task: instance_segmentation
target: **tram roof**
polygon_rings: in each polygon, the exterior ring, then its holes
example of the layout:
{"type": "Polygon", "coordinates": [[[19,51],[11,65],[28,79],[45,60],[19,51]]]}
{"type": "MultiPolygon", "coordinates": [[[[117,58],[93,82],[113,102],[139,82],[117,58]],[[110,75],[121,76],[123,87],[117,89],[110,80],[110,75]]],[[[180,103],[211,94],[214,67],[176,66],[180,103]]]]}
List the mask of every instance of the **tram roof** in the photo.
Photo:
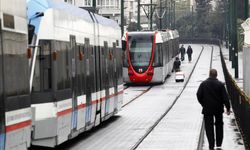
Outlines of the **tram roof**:
{"type": "MultiPolygon", "coordinates": [[[[84,20],[92,23],[93,22],[90,15],[88,11],[77,7],[67,3],[63,2],[58,2],[54,0],[27,0],[28,12],[27,11],[28,19],[31,20],[31,24],[36,25],[34,26],[39,26],[41,18],[42,17],[34,18],[36,13],[44,12],[49,9],[57,9],[68,13],[72,15],[72,16],[76,16],[84,20]]],[[[106,26],[109,26],[115,28],[120,28],[116,21],[106,18],[96,14],[94,14],[99,24],[106,26]]]]}

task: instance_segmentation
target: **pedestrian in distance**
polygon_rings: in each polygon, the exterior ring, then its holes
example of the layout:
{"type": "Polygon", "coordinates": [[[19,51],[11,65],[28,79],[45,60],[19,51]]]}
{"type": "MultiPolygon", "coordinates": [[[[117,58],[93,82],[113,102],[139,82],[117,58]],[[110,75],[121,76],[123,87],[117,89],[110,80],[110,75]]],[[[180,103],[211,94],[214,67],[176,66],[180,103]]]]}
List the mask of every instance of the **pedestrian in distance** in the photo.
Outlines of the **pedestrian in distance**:
{"type": "Polygon", "coordinates": [[[176,57],[173,65],[173,69],[172,72],[175,71],[175,72],[180,69],[181,62],[179,58],[180,57],[176,57]]]}
{"type": "Polygon", "coordinates": [[[215,145],[215,136],[216,138],[216,145],[217,147],[221,147],[223,139],[223,118],[224,106],[226,107],[226,111],[227,115],[230,115],[230,105],[228,95],[226,91],[225,87],[223,83],[217,79],[217,70],[212,68],[209,72],[209,78],[202,82],[199,87],[197,93],[197,98],[203,109],[202,110],[202,114],[204,115],[205,127],[206,134],[208,141],[210,150],[213,150],[215,145]],[[215,130],[216,132],[214,134],[214,124],[215,126],[215,130]]]}
{"type": "Polygon", "coordinates": [[[185,53],[186,51],[183,44],[180,49],[181,57],[181,61],[184,61],[185,59],[185,53]]]}
{"type": "Polygon", "coordinates": [[[193,51],[190,45],[189,44],[187,51],[188,59],[190,63],[192,59],[192,55],[193,51]]]}

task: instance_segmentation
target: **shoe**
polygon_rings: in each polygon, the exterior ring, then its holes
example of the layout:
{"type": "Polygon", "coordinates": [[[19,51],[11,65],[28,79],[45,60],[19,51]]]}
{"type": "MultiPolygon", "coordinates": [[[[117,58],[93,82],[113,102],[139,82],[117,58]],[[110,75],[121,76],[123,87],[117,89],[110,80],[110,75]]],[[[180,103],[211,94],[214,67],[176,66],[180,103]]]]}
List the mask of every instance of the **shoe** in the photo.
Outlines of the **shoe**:
{"type": "Polygon", "coordinates": [[[209,150],[214,150],[214,147],[209,147],[209,150]]]}

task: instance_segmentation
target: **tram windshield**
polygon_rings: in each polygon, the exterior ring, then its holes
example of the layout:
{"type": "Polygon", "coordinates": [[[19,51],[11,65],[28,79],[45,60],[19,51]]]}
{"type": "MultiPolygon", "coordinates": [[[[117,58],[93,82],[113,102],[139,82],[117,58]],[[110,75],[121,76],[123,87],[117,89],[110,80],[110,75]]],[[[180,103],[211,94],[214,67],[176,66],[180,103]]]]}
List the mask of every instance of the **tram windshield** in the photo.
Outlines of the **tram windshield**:
{"type": "Polygon", "coordinates": [[[150,62],[152,48],[153,36],[151,35],[137,35],[135,36],[130,36],[128,37],[129,43],[130,57],[131,63],[133,66],[142,67],[148,66],[150,62]]]}

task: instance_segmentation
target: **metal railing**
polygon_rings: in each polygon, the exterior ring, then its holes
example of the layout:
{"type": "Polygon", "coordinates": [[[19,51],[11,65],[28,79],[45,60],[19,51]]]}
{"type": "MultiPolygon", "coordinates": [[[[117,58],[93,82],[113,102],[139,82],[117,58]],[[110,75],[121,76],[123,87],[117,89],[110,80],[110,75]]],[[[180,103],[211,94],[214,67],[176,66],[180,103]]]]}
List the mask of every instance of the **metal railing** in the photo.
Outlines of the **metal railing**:
{"type": "Polygon", "coordinates": [[[180,43],[185,44],[204,44],[204,43],[208,44],[212,44],[220,46],[221,44],[221,40],[220,40],[216,38],[180,38],[180,43]]]}
{"type": "Polygon", "coordinates": [[[237,123],[243,138],[246,149],[249,149],[250,147],[250,97],[247,96],[244,91],[241,90],[229,72],[226,65],[225,60],[223,56],[222,51],[220,51],[221,61],[224,74],[227,88],[230,98],[232,106],[235,116],[237,123]]]}

